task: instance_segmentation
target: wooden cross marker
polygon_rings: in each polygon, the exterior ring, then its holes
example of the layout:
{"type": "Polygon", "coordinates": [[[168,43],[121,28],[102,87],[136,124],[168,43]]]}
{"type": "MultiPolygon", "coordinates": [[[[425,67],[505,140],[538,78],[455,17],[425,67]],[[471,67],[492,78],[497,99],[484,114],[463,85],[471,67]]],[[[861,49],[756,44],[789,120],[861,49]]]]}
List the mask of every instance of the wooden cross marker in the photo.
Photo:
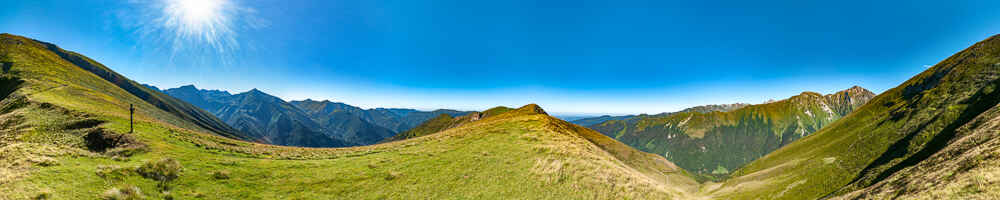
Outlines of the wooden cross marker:
{"type": "Polygon", "coordinates": [[[129,107],[130,115],[130,129],[129,133],[133,133],[134,129],[134,117],[133,117],[135,109],[133,105],[134,104],[130,104],[130,109],[129,107]]]}

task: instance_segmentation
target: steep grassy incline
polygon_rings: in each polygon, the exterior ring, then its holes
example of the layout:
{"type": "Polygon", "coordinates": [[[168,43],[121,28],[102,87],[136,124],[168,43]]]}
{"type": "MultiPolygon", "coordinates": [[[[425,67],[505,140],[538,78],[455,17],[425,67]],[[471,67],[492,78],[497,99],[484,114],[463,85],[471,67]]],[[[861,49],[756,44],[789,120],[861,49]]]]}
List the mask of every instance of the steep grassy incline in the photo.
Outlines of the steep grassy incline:
{"type": "Polygon", "coordinates": [[[901,170],[867,188],[838,197],[835,199],[857,199],[861,198],[878,199],[1000,199],[1000,130],[1000,106],[995,106],[957,129],[954,138],[942,149],[912,167],[901,170]]]}
{"type": "MultiPolygon", "coordinates": [[[[900,173],[927,171],[929,166],[960,168],[949,166],[963,161],[946,161],[952,156],[961,155],[968,145],[966,134],[990,126],[987,122],[992,122],[988,111],[1000,102],[1000,36],[994,36],[971,47],[943,61],[899,86],[876,97],[867,104],[846,117],[810,136],[797,141],[747,165],[735,173],[737,177],[726,182],[713,192],[717,197],[741,199],[808,199],[845,194],[872,186],[880,187],[869,192],[879,193],[887,188],[900,187],[882,181],[905,180],[909,177],[924,175],[900,173]]],[[[996,153],[974,150],[972,155],[992,157],[996,153]]],[[[941,171],[952,175],[966,173],[961,171],[941,171]]],[[[993,170],[989,167],[973,164],[973,168],[993,170]]],[[[983,135],[995,135],[995,130],[989,132],[983,135]]],[[[928,188],[918,185],[913,188],[928,188]]]]}
{"type": "MultiPolygon", "coordinates": [[[[185,102],[156,91],[150,89],[111,70],[101,64],[75,52],[64,50],[53,44],[33,40],[29,45],[41,45],[70,64],[92,73],[118,87],[132,95],[160,109],[176,116],[181,119],[217,134],[228,137],[242,139],[250,139],[238,131],[232,128],[211,114],[197,107],[185,102]]],[[[3,35],[2,37],[10,39],[16,38],[16,36],[10,35],[3,35]]],[[[27,38],[20,38],[21,41],[27,38]]]]}
{"type": "Polygon", "coordinates": [[[643,115],[621,120],[611,120],[589,127],[641,150],[662,155],[687,170],[701,174],[707,179],[722,179],[733,170],[800,138],[810,134],[835,121],[868,101],[874,94],[858,86],[832,94],[822,95],[810,91],[784,100],[758,105],[735,104],[727,106],[710,106],[688,109],[682,112],[653,115],[643,115]],[[719,112],[727,108],[733,109],[727,112],[719,112]]]}
{"type": "Polygon", "coordinates": [[[195,124],[162,110],[101,78],[67,62],[37,43],[15,37],[13,41],[5,37],[0,43],[0,59],[16,63],[10,72],[0,75],[0,140],[0,199],[383,199],[692,199],[698,184],[686,176],[683,171],[661,157],[635,150],[593,131],[550,117],[534,104],[422,137],[370,146],[343,148],[296,148],[245,142],[215,135],[195,124]],[[127,104],[136,104],[139,110],[135,133],[128,134],[127,104]]]}

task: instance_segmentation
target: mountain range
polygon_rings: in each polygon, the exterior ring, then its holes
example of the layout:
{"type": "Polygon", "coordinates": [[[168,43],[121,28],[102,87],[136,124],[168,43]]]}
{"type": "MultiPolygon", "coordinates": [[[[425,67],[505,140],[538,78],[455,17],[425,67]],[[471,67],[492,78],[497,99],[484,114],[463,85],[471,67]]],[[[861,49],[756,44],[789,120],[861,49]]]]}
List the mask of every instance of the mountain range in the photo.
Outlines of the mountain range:
{"type": "MultiPolygon", "coordinates": [[[[6,69],[0,76],[0,189],[0,199],[441,199],[964,199],[996,199],[1000,193],[1000,136],[1000,36],[993,36],[954,55],[896,87],[871,98],[859,87],[826,96],[809,92],[773,103],[627,118],[634,123],[607,121],[597,125],[622,124],[621,133],[605,134],[549,116],[539,105],[530,104],[515,109],[501,108],[455,116],[439,114],[416,128],[412,137],[371,145],[341,148],[304,148],[263,144],[267,132],[243,133],[198,107],[181,101],[134,82],[83,56],[43,42],[8,34],[0,34],[0,61],[6,69]],[[638,151],[630,138],[642,139],[653,130],[668,131],[667,142],[674,138],[695,143],[712,140],[725,143],[735,127],[759,131],[762,141],[748,140],[747,146],[779,144],[777,149],[730,171],[730,176],[713,181],[697,182],[700,176],[671,161],[680,157],[638,151]],[[136,108],[133,122],[129,107],[136,108]],[[455,120],[467,116],[479,119],[455,120]]],[[[304,109],[253,90],[220,104],[219,109],[248,119],[267,117],[286,122],[267,124],[321,124],[306,116],[304,109]],[[288,105],[301,111],[288,114],[288,105]]],[[[645,150],[675,147],[658,138],[645,150]]]]}
{"type": "Polygon", "coordinates": [[[188,102],[205,110],[221,119],[229,125],[261,142],[281,145],[311,147],[341,147],[373,144],[416,126],[423,122],[441,114],[461,115],[469,112],[450,110],[420,111],[412,109],[364,109],[338,102],[306,100],[288,102],[255,89],[235,95],[225,91],[197,89],[193,84],[164,90],[165,94],[188,102]]]}
{"type": "Polygon", "coordinates": [[[819,130],[845,116],[871,99],[875,94],[863,88],[856,86],[833,94],[823,95],[813,92],[805,92],[787,99],[758,105],[742,104],[718,105],[702,106],[686,109],[679,112],[625,117],[617,119],[605,117],[603,122],[595,123],[584,119],[588,127],[644,151],[661,155],[674,162],[683,168],[702,175],[706,178],[718,180],[738,168],[785,145],[819,130]]]}

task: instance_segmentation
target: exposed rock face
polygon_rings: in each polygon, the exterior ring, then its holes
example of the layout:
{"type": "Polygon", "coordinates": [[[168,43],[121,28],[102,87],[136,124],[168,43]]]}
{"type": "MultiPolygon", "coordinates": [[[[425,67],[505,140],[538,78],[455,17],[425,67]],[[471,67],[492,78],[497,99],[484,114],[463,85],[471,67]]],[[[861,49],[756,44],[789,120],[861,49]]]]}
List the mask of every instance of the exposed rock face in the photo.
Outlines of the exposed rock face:
{"type": "Polygon", "coordinates": [[[841,116],[845,116],[852,111],[857,108],[866,103],[870,100],[876,96],[876,94],[872,92],[858,86],[854,86],[846,90],[824,96],[827,100],[827,105],[830,105],[832,110],[836,112],[841,116]]]}

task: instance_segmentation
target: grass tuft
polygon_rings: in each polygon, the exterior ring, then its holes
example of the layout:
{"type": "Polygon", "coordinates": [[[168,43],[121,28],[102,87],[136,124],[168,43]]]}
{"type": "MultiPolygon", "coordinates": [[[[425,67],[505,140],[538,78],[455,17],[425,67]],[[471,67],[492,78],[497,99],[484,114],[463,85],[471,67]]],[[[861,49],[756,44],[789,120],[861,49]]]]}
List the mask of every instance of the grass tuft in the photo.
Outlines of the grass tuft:
{"type": "Polygon", "coordinates": [[[232,173],[227,170],[220,170],[222,171],[217,171],[212,173],[212,177],[218,180],[221,180],[230,179],[232,173]]]}

